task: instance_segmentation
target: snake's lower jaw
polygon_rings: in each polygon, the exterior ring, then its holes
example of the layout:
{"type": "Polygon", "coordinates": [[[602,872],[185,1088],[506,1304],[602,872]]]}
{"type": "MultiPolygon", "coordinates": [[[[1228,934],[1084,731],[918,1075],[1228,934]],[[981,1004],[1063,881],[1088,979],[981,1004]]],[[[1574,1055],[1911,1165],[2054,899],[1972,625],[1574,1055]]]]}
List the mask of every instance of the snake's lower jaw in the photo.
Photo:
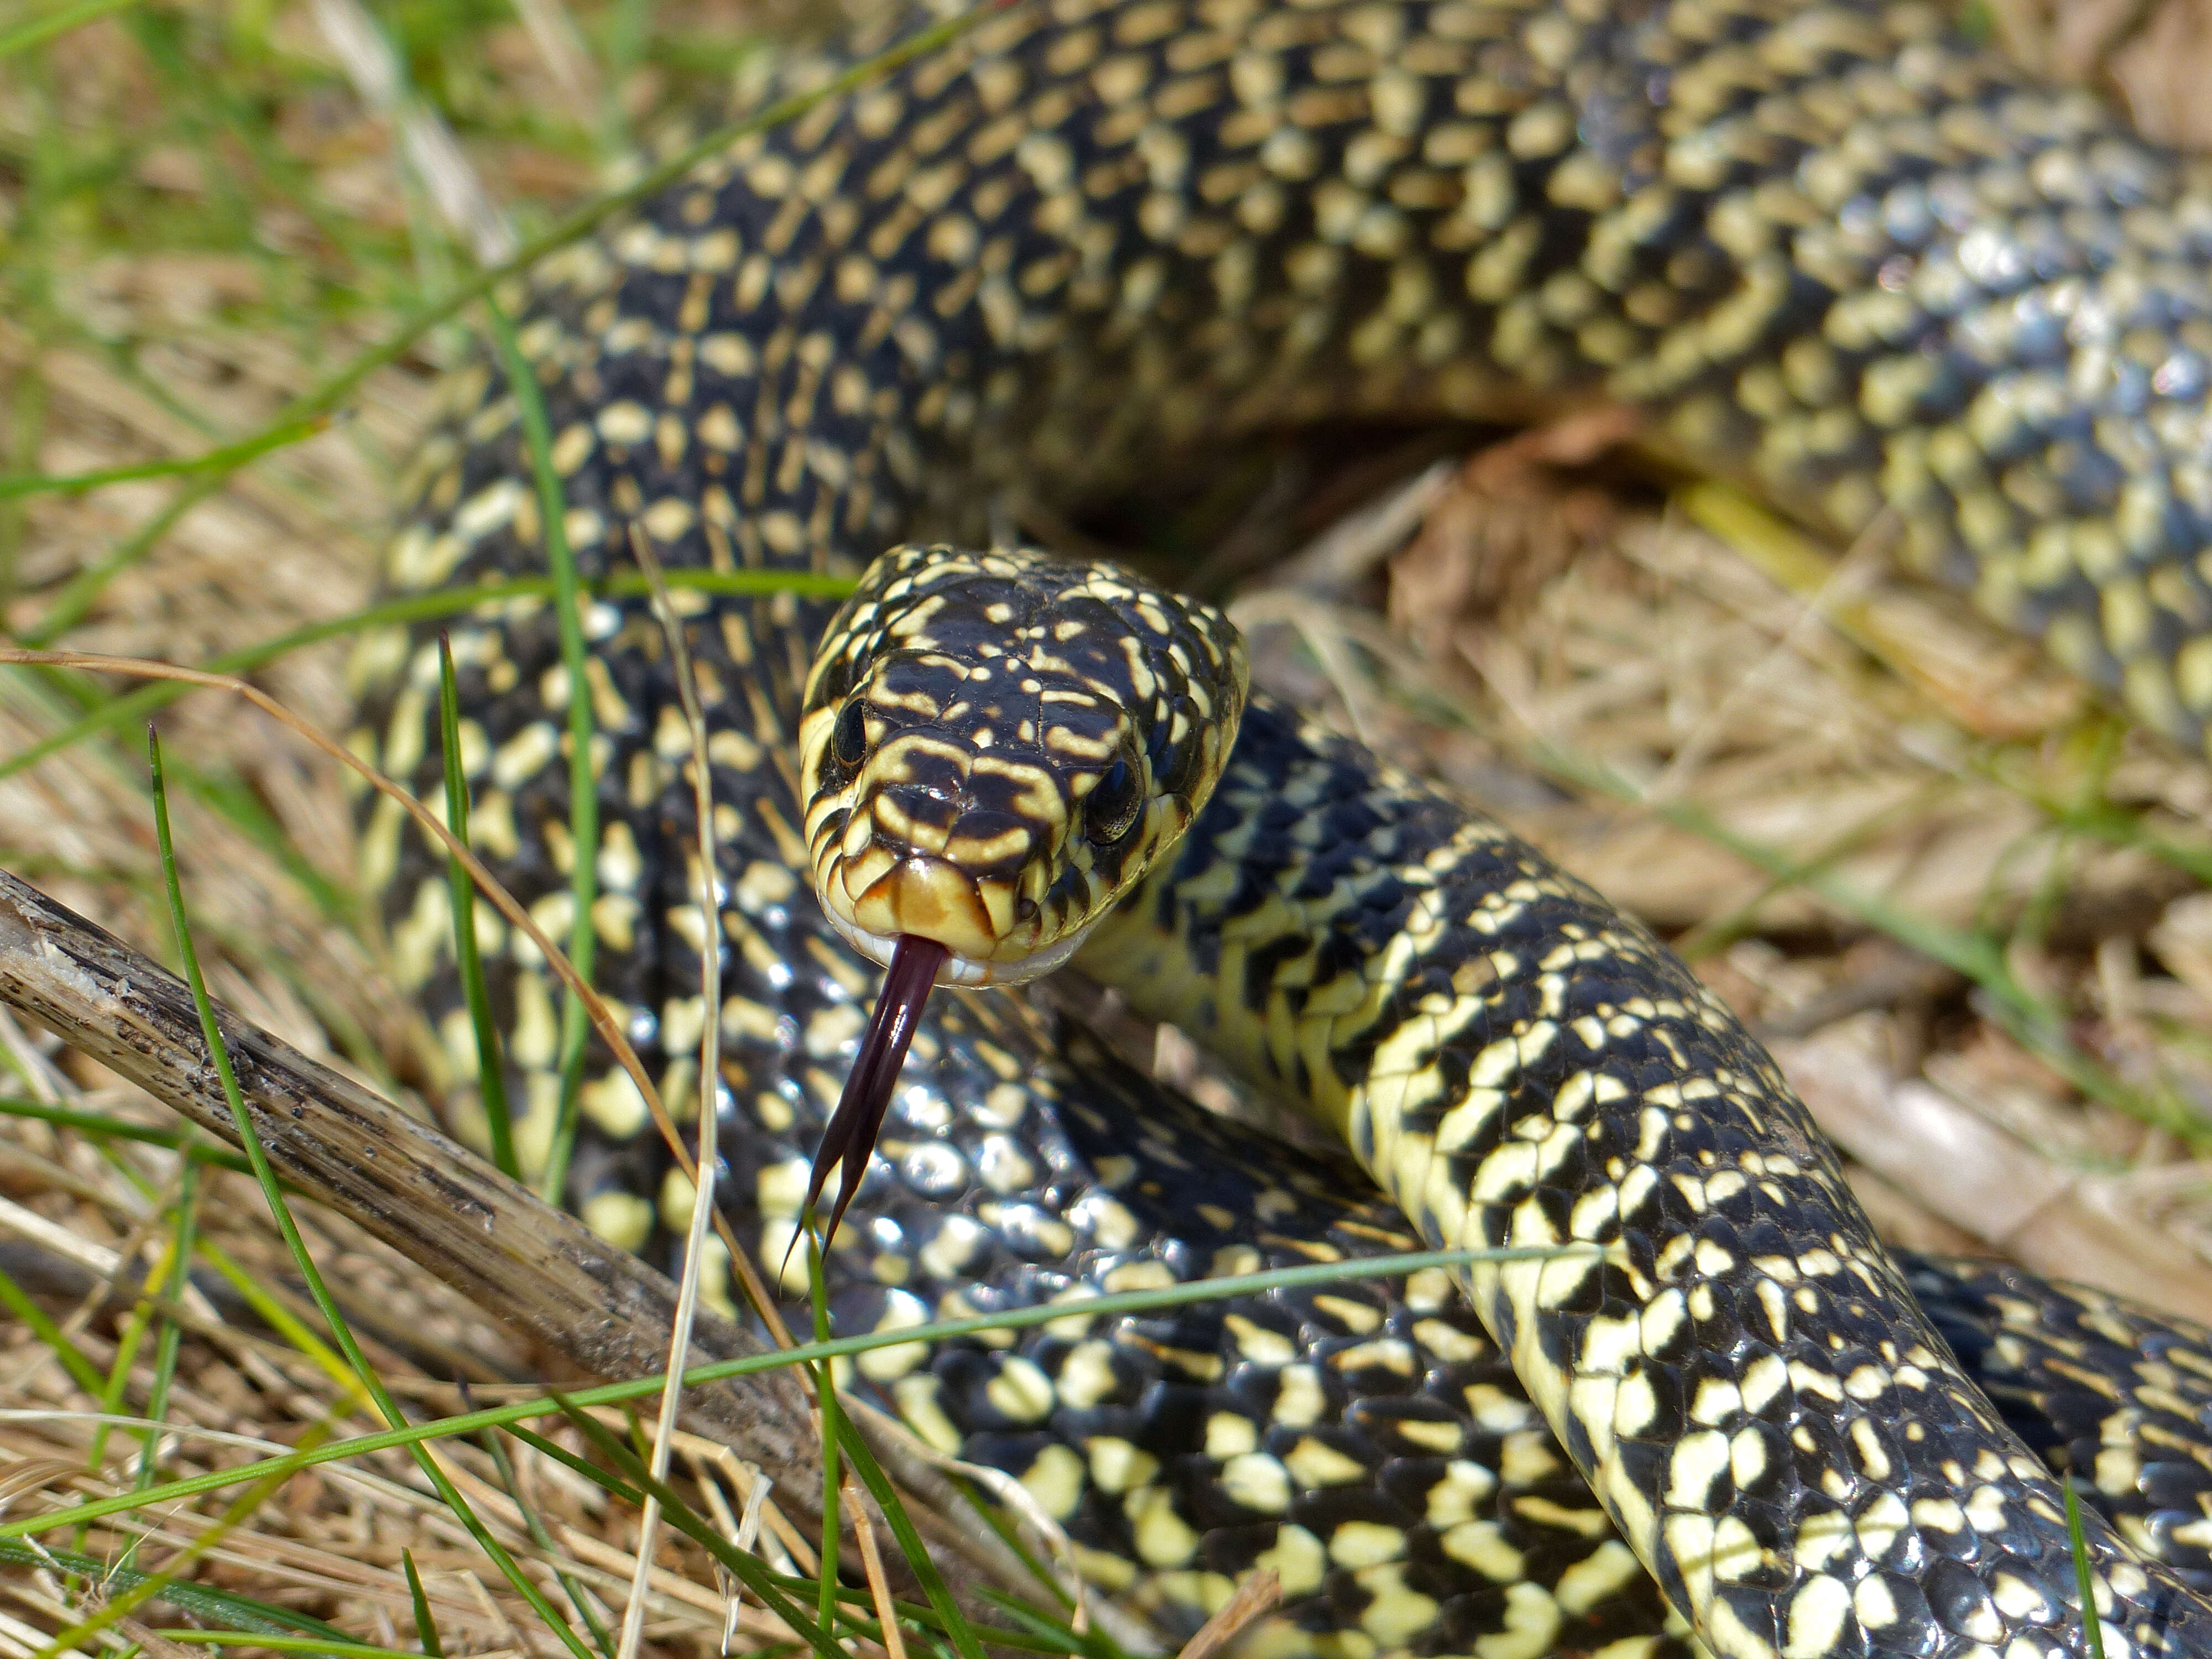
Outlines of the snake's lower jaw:
{"type": "MultiPolygon", "coordinates": [[[[975,959],[956,951],[949,952],[938,973],[935,983],[961,988],[981,988],[1018,985],[1040,977],[1063,966],[1081,946],[1090,929],[1086,927],[1039,951],[1012,960],[975,959]]],[[[825,915],[834,930],[856,950],[878,965],[889,967],[901,935],[884,935],[869,931],[825,907],[825,915]]]]}
{"type": "Polygon", "coordinates": [[[1040,977],[1061,967],[1083,944],[1088,924],[1042,945],[1032,945],[1018,933],[1000,933],[994,913],[975,878],[947,860],[912,854],[883,872],[851,902],[849,913],[825,892],[823,910],[833,928],[859,951],[880,965],[889,966],[902,937],[934,940],[948,951],[936,983],[969,989],[1017,985],[1040,977]]]}

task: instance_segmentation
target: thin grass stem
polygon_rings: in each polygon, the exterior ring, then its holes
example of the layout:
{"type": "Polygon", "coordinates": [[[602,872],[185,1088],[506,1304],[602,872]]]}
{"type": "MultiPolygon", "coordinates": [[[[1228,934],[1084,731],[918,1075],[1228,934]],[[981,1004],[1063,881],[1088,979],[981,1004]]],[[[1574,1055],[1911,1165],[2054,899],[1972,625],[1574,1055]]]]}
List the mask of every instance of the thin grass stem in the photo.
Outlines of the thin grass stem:
{"type": "MultiPolygon", "coordinates": [[[[261,1635],[301,1634],[328,1640],[345,1641],[345,1633],[311,1616],[221,1589],[188,1583],[173,1583],[162,1588],[161,1598],[184,1611],[227,1621],[232,1626],[261,1635]]],[[[88,1555],[20,1543],[0,1541],[0,1565],[27,1569],[60,1569],[115,1588],[129,1589],[154,1575],[88,1555]]]]}
{"type": "Polygon", "coordinates": [[[177,1266],[161,1292],[161,1318],[152,1380],[144,1414],[157,1425],[145,1431],[135,1484],[141,1491],[153,1485],[162,1430],[159,1425],[166,1417],[181,1344],[182,1326],[176,1316],[183,1289],[188,1282],[188,1266],[195,1256],[200,1166],[186,1158],[179,1170],[171,1256],[177,1266]]]}
{"type": "MultiPolygon", "coordinates": [[[[149,731],[149,750],[158,846],[177,946],[202,1029],[239,1137],[289,1253],[346,1360],[387,1423],[397,1428],[406,1419],[359,1345],[307,1248],[244,1101],[201,972],[185,907],[177,868],[158,734],[149,731]]],[[[592,1659],[579,1638],[469,1505],[424,1443],[410,1449],[438,1495],[549,1629],[579,1659],[592,1659]]],[[[97,1616],[98,1628],[106,1628],[122,1615],[118,1602],[97,1616]]]]}
{"type": "Polygon", "coordinates": [[[114,1118],[101,1114],[21,1099],[0,1098],[0,1115],[38,1121],[95,1136],[157,1146],[173,1151],[194,1164],[209,1164],[250,1175],[252,1167],[243,1154],[206,1142],[191,1131],[168,1130],[114,1118]]]}
{"type": "MultiPolygon", "coordinates": [[[[341,617],[307,625],[208,659],[201,671],[218,674],[247,674],[305,647],[369,629],[451,617],[489,606],[553,596],[553,578],[520,578],[472,586],[448,588],[391,599],[341,617]]],[[[67,726],[0,761],[0,781],[95,733],[137,720],[173,701],[191,688],[157,681],[100,703],[67,726]]],[[[740,597],[788,592],[802,597],[842,599],[854,586],[849,578],[764,571],[726,572],[681,570],[667,574],[668,585],[679,589],[740,597]]],[[[643,597],[650,589],[642,577],[624,573],[586,584],[594,598],[643,597]]]]}
{"type": "MultiPolygon", "coordinates": [[[[485,1431],[477,1439],[492,1460],[501,1485],[516,1508],[531,1538],[549,1562],[560,1559],[560,1551],[536,1505],[527,1500],[514,1466],[498,1431],[485,1431]]],[[[577,1613],[592,1636],[595,1644],[605,1659],[612,1659],[614,1650],[611,1636],[593,1609],[581,1583],[565,1570],[556,1568],[555,1575],[577,1613]]]]}
{"type": "Polygon", "coordinates": [[[11,1276],[0,1270],[0,1305],[15,1318],[22,1322],[64,1367],[74,1383],[95,1400],[103,1395],[106,1379],[95,1365],[11,1276]]]}
{"type": "Polygon", "coordinates": [[[784,1595],[775,1577],[757,1558],[736,1549],[697,1516],[665,1482],[654,1480],[640,1455],[571,1401],[564,1401],[562,1407],[570,1423],[644,1493],[659,1498],[669,1522],[706,1548],[769,1610],[823,1659],[845,1659],[832,1635],[833,1620],[811,1620],[800,1606],[784,1595]]]}
{"type": "MultiPolygon", "coordinates": [[[[666,1384],[662,1392],[648,1468],[655,1482],[666,1483],[683,1395],[682,1364],[689,1352],[696,1316],[701,1278],[717,1206],[721,977],[717,851],[714,827],[713,778],[704,713],[697,691],[683,627],[646,534],[639,528],[633,536],[643,572],[653,586],[653,603],[666,639],[690,747],[696,838],[693,854],[696,901],[706,922],[699,977],[705,1018],[700,1039],[696,1164],[697,1172],[671,1334],[666,1384]]],[[[658,1499],[648,1492],[641,1508],[636,1569],[625,1611],[616,1659],[635,1659],[641,1640],[650,1565],[659,1517],[658,1499]]]]}
{"type": "MultiPolygon", "coordinates": [[[[963,1659],[983,1659],[983,1649],[976,1633],[958,1607],[896,1491],[849,1418],[840,1410],[836,1420],[841,1447],[855,1472],[875,1498],[932,1607],[944,1624],[945,1632],[963,1659]]],[[[856,1516],[856,1527],[867,1525],[864,1514],[856,1516]]],[[[827,1372],[836,1362],[824,1360],[821,1368],[827,1372]]]]}
{"type": "MultiPolygon", "coordinates": [[[[1071,1318],[1098,1319],[1149,1313],[1211,1301],[1364,1279],[1402,1276],[1431,1269],[1543,1261],[1585,1253],[1585,1246],[1417,1252],[1269,1270],[1261,1273],[1039,1305],[885,1331],[855,1334],[693,1367],[684,1373],[684,1387],[694,1390],[716,1381],[911,1343],[933,1344],[991,1333],[1018,1330],[1071,1318]]],[[[117,1495],[39,1515],[0,1522],[0,1540],[32,1535],[124,1511],[178,1500],[271,1474],[283,1477],[321,1463],[528,1421],[576,1409],[621,1404],[652,1395],[665,1384],[657,1375],[514,1402],[355,1437],[314,1452],[301,1452],[181,1479],[137,1493],[117,1495]]]]}
{"type": "Polygon", "coordinates": [[[2087,1647],[2090,1659],[2105,1659],[2102,1620],[2095,1599],[2095,1582],[2091,1566],[2079,1502],[2072,1480],[2067,1477],[2060,1481],[2087,1647]]]}
{"type": "MultiPolygon", "coordinates": [[[[184,1574],[250,1518],[282,1486],[284,1477],[270,1474],[258,1480],[225,1509],[217,1520],[170,1557],[158,1571],[142,1575],[120,1595],[110,1597],[94,1615],[60,1632],[33,1656],[33,1659],[58,1659],[130,1616],[141,1604],[158,1597],[167,1598],[184,1574]]],[[[311,1449],[327,1443],[332,1419],[327,1419],[311,1425],[302,1437],[303,1445],[311,1449]]]]}
{"type": "Polygon", "coordinates": [[[137,3],[137,0],[76,0],[76,3],[64,5],[44,17],[33,19],[0,34],[0,60],[21,53],[89,22],[137,3]]]}
{"type": "MultiPolygon", "coordinates": [[[[472,1026],[477,1059],[479,1100],[485,1115],[489,1147],[495,1166],[512,1179],[523,1179],[514,1146],[499,1037],[484,975],[477,933],[475,887],[459,859],[449,856],[447,861],[456,963],[472,1026]]],[[[470,791],[463,769],[457,686],[449,638],[442,631],[439,636],[440,713],[447,825],[459,843],[469,845],[470,791]]]]}
{"type": "Polygon", "coordinates": [[[179,1644],[198,1645],[237,1644],[276,1652],[329,1655],[335,1659],[422,1659],[422,1656],[347,1639],[334,1640],[306,1635],[286,1635],[185,1627],[158,1630],[153,1633],[179,1644]]]}
{"type": "MultiPolygon", "coordinates": [[[[119,1414],[141,1346],[155,1319],[155,1299],[165,1294],[172,1274],[181,1271],[183,1265],[174,1253],[173,1238],[165,1242],[149,1274],[143,1291],[132,1306],[118,1339],[112,1363],[99,1395],[99,1411],[104,1414],[119,1414]]],[[[106,1424],[97,1425],[91,1440],[88,1462],[88,1470],[96,1474],[104,1461],[109,1430],[106,1424]]]]}
{"type": "Polygon", "coordinates": [[[337,1409],[349,1413],[365,1395],[362,1382],[340,1354],[310,1331],[283,1299],[275,1295],[262,1279],[246,1269],[211,1239],[203,1237],[199,1243],[201,1256],[229,1284],[262,1322],[317,1367],[344,1394],[337,1409]]]}
{"type": "MultiPolygon", "coordinates": [[[[511,321],[491,293],[482,301],[495,349],[518,408],[538,501],[541,531],[553,582],[553,599],[566,681],[568,757],[571,920],[568,954],[580,979],[587,986],[593,978],[597,941],[594,912],[599,846],[599,785],[590,663],[582,629],[580,587],[574,553],[567,537],[565,491],[551,454],[552,434],[534,368],[521,349],[511,321]]],[[[549,1203],[561,1204],[576,1134],[589,1023],[581,994],[571,989],[564,1001],[561,1028],[559,1112],[538,1190],[549,1203]]]]}
{"type": "Polygon", "coordinates": [[[131,464],[71,475],[25,474],[0,475],[0,501],[44,493],[76,494],[118,483],[186,475],[212,470],[234,471],[263,455],[318,434],[328,428],[331,417],[325,416],[270,428],[244,441],[183,459],[131,464]]]}
{"type": "Polygon", "coordinates": [[[444,1659],[444,1648],[412,1551],[402,1547],[402,1564],[408,1585],[418,1644],[427,1659],[444,1659]]]}
{"type": "MultiPolygon", "coordinates": [[[[840,1506],[840,1455],[846,1437],[840,1431],[843,1415],[838,1399],[835,1374],[836,1358],[830,1356],[811,1364],[819,1421],[824,1488],[823,1499],[819,1616],[825,1626],[830,1622],[838,1570],[841,1536],[840,1506]]],[[[813,1332],[817,1347],[830,1339],[830,1329],[825,1281],[814,1215],[811,1206],[803,1229],[808,1247],[807,1268],[813,1332]]]]}

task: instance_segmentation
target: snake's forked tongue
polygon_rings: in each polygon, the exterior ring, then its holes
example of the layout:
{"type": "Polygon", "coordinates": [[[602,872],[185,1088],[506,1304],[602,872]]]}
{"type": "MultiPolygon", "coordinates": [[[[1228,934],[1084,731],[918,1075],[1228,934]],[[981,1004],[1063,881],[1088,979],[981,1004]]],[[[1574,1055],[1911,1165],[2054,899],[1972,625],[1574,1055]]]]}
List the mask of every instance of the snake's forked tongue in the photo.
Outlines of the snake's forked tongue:
{"type": "Polygon", "coordinates": [[[857,1192],[928,995],[950,951],[943,944],[903,933],[895,946],[876,1007],[836,1109],[825,1129],[811,1170],[805,1210],[811,1211],[823,1192],[830,1171],[842,1164],[839,1190],[821,1240],[826,1252],[848,1206],[857,1192]]]}

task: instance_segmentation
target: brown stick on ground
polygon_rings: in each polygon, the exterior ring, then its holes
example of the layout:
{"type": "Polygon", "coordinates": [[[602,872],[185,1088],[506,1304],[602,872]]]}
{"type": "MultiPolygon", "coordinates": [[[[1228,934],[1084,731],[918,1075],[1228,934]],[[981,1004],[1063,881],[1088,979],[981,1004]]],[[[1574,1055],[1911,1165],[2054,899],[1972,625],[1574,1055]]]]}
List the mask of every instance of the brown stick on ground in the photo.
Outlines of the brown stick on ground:
{"type": "MultiPolygon", "coordinates": [[[[638,1257],[613,1248],[444,1135],[218,1006],[217,1018],[247,1109],[276,1171],[300,1191],[354,1221],[497,1318],[546,1342],[589,1374],[614,1380],[650,1376],[665,1370],[676,1288],[638,1257]]],[[[189,988],[159,965],[15,878],[0,871],[0,998],[228,1144],[238,1145],[236,1128],[205,1046],[189,988]]],[[[789,1372],[776,1370],[687,1390],[686,1424],[757,1464],[774,1480],[781,1504],[817,1521],[823,1474],[811,1405],[789,1372]]],[[[915,1517],[969,1611],[983,1609],[975,1590],[988,1578],[1015,1589],[1024,1577],[1011,1550],[998,1560],[974,1528],[917,1510],[915,1517]]],[[[762,1352],[764,1347],[727,1320],[702,1310],[695,1324],[694,1364],[762,1352]]]]}

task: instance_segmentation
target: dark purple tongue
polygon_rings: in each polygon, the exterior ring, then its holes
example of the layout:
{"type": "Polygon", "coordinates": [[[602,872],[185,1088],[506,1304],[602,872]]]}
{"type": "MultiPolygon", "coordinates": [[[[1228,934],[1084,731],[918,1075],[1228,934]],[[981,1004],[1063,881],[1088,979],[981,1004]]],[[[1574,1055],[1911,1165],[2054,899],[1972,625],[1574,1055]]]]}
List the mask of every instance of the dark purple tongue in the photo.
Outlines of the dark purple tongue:
{"type": "Polygon", "coordinates": [[[812,1163],[805,1206],[810,1211],[823,1192],[830,1170],[842,1164],[839,1191],[821,1240],[825,1255],[843,1214],[859,1188],[927,997],[951,951],[935,941],[903,934],[898,938],[871,1022],[812,1163]]]}

